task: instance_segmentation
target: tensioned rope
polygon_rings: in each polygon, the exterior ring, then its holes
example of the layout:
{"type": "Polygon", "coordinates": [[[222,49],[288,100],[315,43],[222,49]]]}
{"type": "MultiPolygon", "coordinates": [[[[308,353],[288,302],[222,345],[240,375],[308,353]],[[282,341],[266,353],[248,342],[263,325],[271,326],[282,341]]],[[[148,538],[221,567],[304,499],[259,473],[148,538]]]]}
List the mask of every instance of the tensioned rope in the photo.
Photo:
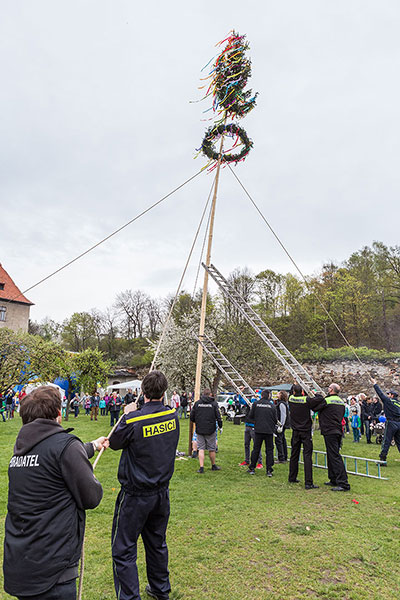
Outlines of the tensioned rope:
{"type": "Polygon", "coordinates": [[[360,364],[364,367],[363,363],[357,354],[354,348],[347,339],[336,322],[333,318],[318,294],[309,284],[305,276],[287,249],[258,206],[244,185],[233,170],[231,166],[228,164],[230,170],[241,187],[275,238],[298,272],[305,283],[308,290],[313,294],[328,317],[356,358],[360,364]]]}
{"type": "Polygon", "coordinates": [[[130,225],[144,215],[160,204],[202,173],[204,169],[200,169],[199,171],[171,191],[156,202],[151,205],[133,218],[115,230],[69,261],[51,273],[12,298],[7,300],[3,299],[1,300],[4,301],[11,302],[43,283],[80,259],[104,243],[130,225]]]}
{"type": "Polygon", "coordinates": [[[157,358],[170,320],[180,292],[182,285],[184,279],[199,235],[210,200],[214,188],[215,182],[215,176],[202,214],[202,215],[191,247],[189,253],[184,269],[177,288],[175,296],[172,303],[168,314],[163,326],[162,331],[160,336],[149,372],[153,370],[157,358]]]}
{"type": "Polygon", "coordinates": [[[201,250],[195,280],[192,295],[192,300],[194,299],[196,290],[202,262],[207,238],[211,217],[211,215],[212,211],[210,207],[210,210],[204,234],[204,236],[201,250]]]}

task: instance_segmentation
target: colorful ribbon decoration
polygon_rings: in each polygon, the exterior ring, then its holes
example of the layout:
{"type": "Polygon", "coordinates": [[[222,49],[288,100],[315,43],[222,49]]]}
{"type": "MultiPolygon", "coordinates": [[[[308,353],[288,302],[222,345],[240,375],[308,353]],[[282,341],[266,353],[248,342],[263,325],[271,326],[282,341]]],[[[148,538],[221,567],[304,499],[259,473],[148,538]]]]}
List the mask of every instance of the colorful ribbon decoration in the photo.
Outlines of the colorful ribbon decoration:
{"type": "MultiPolygon", "coordinates": [[[[208,77],[203,78],[202,81],[212,78],[207,91],[203,99],[213,95],[212,107],[203,112],[213,111],[218,117],[213,126],[208,129],[198,153],[203,152],[211,162],[219,160],[219,154],[215,149],[214,144],[222,135],[236,138],[233,147],[222,154],[221,163],[237,163],[245,159],[253,145],[252,141],[248,137],[244,129],[234,124],[226,124],[227,119],[243,118],[253,109],[256,103],[257,93],[252,96],[252,90],[243,91],[251,74],[251,61],[244,55],[249,46],[245,40],[246,36],[241,36],[233,30],[226,39],[219,42],[216,46],[226,45],[222,52],[208,62],[204,69],[212,62],[208,77]],[[232,149],[243,146],[240,152],[232,153],[232,149]]],[[[210,169],[216,168],[213,164],[210,169]]]]}

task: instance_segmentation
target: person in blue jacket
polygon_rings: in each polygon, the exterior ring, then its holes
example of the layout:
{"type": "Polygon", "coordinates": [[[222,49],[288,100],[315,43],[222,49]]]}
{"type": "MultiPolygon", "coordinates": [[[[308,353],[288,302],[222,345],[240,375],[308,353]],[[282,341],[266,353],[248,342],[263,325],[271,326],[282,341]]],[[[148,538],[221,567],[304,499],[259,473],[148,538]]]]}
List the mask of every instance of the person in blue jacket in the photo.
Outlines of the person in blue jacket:
{"type": "Polygon", "coordinates": [[[371,381],[378,396],[382,402],[386,419],[386,426],[383,444],[381,449],[380,460],[386,462],[388,453],[392,440],[394,440],[400,453],[400,403],[397,392],[391,391],[386,395],[377,384],[375,379],[371,378],[371,381]]]}

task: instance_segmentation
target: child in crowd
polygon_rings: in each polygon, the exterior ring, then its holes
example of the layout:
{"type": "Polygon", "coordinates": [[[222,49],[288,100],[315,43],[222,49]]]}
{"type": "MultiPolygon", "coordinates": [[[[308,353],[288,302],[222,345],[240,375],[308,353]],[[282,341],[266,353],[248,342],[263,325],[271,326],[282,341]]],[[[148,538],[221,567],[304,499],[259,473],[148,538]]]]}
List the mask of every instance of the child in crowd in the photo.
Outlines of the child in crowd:
{"type": "Polygon", "coordinates": [[[351,424],[353,432],[353,441],[357,443],[360,441],[360,435],[361,421],[356,409],[353,409],[352,413],[352,417],[351,424]]]}

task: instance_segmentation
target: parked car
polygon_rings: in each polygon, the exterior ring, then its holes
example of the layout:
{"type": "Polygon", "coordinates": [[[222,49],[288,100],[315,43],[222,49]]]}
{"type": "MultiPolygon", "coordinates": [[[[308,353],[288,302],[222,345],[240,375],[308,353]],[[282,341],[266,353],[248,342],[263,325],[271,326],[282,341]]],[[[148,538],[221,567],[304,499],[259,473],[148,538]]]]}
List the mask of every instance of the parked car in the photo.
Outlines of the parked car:
{"type": "Polygon", "coordinates": [[[221,413],[222,415],[226,415],[229,407],[230,405],[228,401],[230,400],[228,399],[234,399],[234,394],[230,393],[225,393],[221,394],[218,394],[216,399],[221,413]]]}

